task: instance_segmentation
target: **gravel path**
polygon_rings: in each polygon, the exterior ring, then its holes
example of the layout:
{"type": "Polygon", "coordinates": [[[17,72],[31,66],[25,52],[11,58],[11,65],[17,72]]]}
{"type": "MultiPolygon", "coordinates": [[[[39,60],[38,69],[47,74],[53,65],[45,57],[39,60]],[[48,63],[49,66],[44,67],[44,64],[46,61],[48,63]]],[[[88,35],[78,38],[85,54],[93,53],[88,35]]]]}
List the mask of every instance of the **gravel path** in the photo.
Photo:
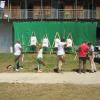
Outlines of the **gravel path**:
{"type": "Polygon", "coordinates": [[[68,83],[73,84],[100,84],[100,72],[92,73],[85,73],[79,74],[75,72],[66,72],[62,73],[0,73],[0,83],[24,83],[39,84],[52,84],[61,83],[70,84],[68,83]]]}

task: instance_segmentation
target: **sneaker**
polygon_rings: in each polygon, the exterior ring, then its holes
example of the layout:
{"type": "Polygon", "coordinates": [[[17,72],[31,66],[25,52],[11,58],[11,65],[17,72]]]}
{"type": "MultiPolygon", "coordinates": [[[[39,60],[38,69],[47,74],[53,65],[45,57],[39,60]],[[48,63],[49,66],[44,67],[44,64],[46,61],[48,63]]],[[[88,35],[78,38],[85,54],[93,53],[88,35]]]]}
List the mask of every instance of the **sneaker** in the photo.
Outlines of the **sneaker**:
{"type": "Polygon", "coordinates": [[[17,73],[19,70],[20,69],[16,69],[17,73]]]}
{"type": "Polygon", "coordinates": [[[82,73],[86,73],[85,69],[84,71],[83,69],[82,73]]]}
{"type": "Polygon", "coordinates": [[[8,65],[6,68],[7,70],[12,67],[12,65],[8,65]]]}
{"type": "Polygon", "coordinates": [[[40,70],[36,71],[39,73],[42,73],[42,71],[40,70]]]}
{"type": "Polygon", "coordinates": [[[97,72],[97,70],[93,71],[96,72],[97,72]]]}
{"type": "Polygon", "coordinates": [[[23,69],[23,67],[20,67],[20,69],[23,69]]]}
{"type": "Polygon", "coordinates": [[[92,71],[90,72],[93,73],[97,72],[97,70],[96,70],[92,71]]]}
{"type": "Polygon", "coordinates": [[[58,73],[63,73],[63,70],[61,68],[59,71],[58,69],[58,73]]]}
{"type": "Polygon", "coordinates": [[[81,74],[82,73],[79,69],[78,73],[81,74]]]}
{"type": "Polygon", "coordinates": [[[81,73],[86,73],[86,70],[84,69],[80,70],[83,72],[81,73]]]}

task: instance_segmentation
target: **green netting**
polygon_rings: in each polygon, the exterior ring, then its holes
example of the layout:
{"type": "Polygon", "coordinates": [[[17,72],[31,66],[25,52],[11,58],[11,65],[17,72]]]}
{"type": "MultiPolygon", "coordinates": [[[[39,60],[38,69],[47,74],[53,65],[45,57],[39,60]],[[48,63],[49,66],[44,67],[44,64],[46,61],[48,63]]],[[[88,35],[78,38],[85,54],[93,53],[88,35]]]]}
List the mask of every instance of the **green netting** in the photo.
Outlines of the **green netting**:
{"type": "Polygon", "coordinates": [[[69,33],[71,33],[73,38],[74,43],[75,45],[79,45],[82,41],[92,42],[94,44],[96,41],[96,31],[97,23],[95,22],[70,22],[64,21],[66,22],[60,21],[61,22],[49,21],[51,22],[44,21],[40,22],[42,21],[35,21],[33,22],[15,22],[13,23],[14,31],[14,43],[16,40],[20,40],[23,47],[23,50],[26,52],[30,52],[30,46],[29,48],[30,44],[29,41],[33,31],[34,32],[35,32],[38,42],[42,42],[40,41],[42,40],[44,35],[47,34],[48,37],[51,45],[52,47],[54,40],[54,38],[56,34],[57,31],[62,39],[63,36],[66,39],[67,38],[69,33]]]}

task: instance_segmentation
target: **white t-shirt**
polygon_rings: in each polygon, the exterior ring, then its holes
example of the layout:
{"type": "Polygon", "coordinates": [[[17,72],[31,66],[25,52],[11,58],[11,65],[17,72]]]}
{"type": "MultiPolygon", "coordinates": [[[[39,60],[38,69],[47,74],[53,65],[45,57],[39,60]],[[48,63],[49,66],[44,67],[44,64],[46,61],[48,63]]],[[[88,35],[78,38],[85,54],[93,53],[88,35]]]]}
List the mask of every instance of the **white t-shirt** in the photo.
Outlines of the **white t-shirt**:
{"type": "Polygon", "coordinates": [[[2,8],[2,10],[5,6],[5,1],[0,1],[0,8],[2,8]]]}
{"type": "Polygon", "coordinates": [[[43,49],[41,48],[38,52],[37,58],[43,58],[43,49]]]}
{"type": "Polygon", "coordinates": [[[94,52],[94,46],[92,44],[89,48],[90,53],[91,52],[94,52]]]}
{"type": "Polygon", "coordinates": [[[37,40],[36,36],[31,36],[30,41],[30,45],[33,46],[31,45],[36,45],[37,41],[37,40]]]}
{"type": "Polygon", "coordinates": [[[55,48],[57,48],[60,41],[60,40],[61,39],[57,38],[54,40],[55,44],[55,48]]]}
{"type": "Polygon", "coordinates": [[[90,56],[95,57],[94,50],[94,46],[92,44],[89,48],[89,50],[90,56]]]}
{"type": "Polygon", "coordinates": [[[21,48],[22,48],[20,44],[18,43],[17,42],[14,46],[14,55],[18,56],[21,55],[21,48]]]}
{"type": "Polygon", "coordinates": [[[44,46],[42,47],[48,47],[49,45],[49,43],[48,38],[44,38],[43,41],[42,45],[44,46]]]}
{"type": "Polygon", "coordinates": [[[69,39],[67,39],[66,43],[67,41],[67,47],[72,47],[72,41],[69,37],[69,39]]]}
{"type": "Polygon", "coordinates": [[[67,43],[63,42],[59,42],[58,44],[58,48],[57,55],[64,55],[65,53],[64,49],[64,45],[67,43]]]}

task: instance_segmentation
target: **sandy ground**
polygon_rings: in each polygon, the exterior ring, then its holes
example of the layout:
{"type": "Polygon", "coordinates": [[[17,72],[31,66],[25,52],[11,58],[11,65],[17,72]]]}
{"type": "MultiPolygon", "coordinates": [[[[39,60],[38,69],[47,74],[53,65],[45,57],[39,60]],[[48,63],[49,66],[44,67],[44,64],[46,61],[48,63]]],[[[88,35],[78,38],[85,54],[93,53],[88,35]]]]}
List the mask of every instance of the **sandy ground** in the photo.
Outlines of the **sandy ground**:
{"type": "Polygon", "coordinates": [[[84,74],[85,73],[80,74],[75,72],[71,72],[57,73],[0,73],[0,83],[24,83],[39,84],[54,84],[58,83],[71,84],[100,84],[100,70],[99,72],[93,73],[88,73],[88,72],[84,74]]]}

